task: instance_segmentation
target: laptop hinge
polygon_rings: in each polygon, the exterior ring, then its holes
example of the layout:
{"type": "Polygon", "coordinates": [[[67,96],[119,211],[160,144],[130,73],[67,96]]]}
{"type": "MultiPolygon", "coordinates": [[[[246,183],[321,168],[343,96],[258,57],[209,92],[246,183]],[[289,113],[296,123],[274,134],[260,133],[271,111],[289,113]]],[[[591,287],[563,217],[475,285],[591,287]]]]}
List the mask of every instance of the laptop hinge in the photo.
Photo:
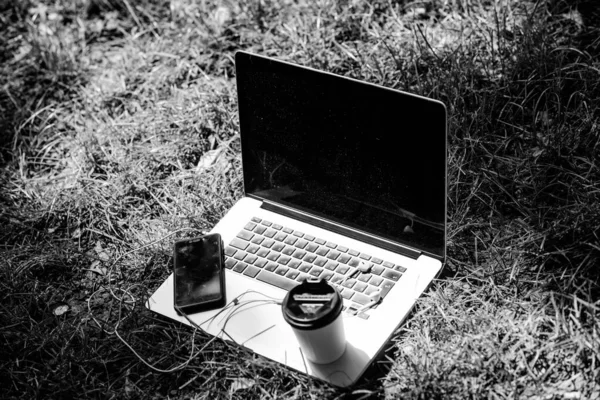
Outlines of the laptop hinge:
{"type": "Polygon", "coordinates": [[[357,230],[334,222],[318,218],[309,214],[265,200],[263,200],[261,208],[316,226],[354,239],[368,243],[374,246],[378,247],[415,259],[417,259],[423,252],[414,250],[401,245],[357,230]]]}

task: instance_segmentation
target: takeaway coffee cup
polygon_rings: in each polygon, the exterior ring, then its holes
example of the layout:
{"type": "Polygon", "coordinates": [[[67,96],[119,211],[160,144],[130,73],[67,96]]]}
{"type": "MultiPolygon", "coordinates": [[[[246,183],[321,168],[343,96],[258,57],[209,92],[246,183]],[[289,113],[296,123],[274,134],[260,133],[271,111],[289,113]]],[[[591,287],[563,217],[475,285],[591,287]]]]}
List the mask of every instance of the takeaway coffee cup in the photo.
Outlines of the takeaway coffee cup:
{"type": "Polygon", "coordinates": [[[343,304],[342,296],[337,290],[322,279],[313,279],[309,278],[289,291],[283,301],[282,306],[283,317],[293,330],[305,357],[310,361],[317,364],[326,364],[334,361],[341,357],[346,348],[346,341],[341,312],[343,304]]]}

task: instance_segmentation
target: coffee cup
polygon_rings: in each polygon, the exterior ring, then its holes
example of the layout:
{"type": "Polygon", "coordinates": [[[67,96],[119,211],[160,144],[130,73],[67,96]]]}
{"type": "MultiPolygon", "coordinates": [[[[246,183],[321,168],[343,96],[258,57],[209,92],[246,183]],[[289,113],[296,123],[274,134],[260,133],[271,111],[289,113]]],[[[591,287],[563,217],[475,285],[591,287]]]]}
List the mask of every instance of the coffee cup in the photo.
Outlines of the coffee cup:
{"type": "Polygon", "coordinates": [[[291,327],[299,343],[304,356],[310,361],[317,364],[328,364],[340,358],[346,349],[346,341],[342,314],[343,298],[337,289],[330,285],[325,280],[309,278],[299,285],[291,289],[285,297],[282,304],[283,317],[291,327]]]}

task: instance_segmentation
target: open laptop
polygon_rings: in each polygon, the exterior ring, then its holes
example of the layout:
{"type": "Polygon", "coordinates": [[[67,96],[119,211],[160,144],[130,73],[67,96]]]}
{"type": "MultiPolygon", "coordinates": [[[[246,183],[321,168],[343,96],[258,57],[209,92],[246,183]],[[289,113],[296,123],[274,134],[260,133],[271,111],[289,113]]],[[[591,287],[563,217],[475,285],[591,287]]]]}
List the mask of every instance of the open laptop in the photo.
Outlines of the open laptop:
{"type": "MultiPolygon", "coordinates": [[[[441,270],[445,259],[447,131],[445,106],[439,101],[244,52],[238,52],[235,56],[245,197],[238,201],[212,231],[220,233],[226,246],[226,308],[189,315],[190,320],[211,334],[244,346],[254,352],[337,386],[348,386],[356,382],[408,314],[418,298],[441,270]],[[339,360],[327,365],[312,364],[305,358],[291,329],[283,319],[280,303],[288,290],[308,276],[324,278],[340,289],[344,299],[344,324],[347,341],[347,350],[339,360]],[[358,312],[376,289],[383,295],[382,300],[371,308],[358,312]],[[369,272],[347,279],[362,261],[370,266],[369,272]]],[[[171,275],[147,301],[148,309],[189,325],[189,319],[177,315],[173,307],[173,279],[171,275]]]]}

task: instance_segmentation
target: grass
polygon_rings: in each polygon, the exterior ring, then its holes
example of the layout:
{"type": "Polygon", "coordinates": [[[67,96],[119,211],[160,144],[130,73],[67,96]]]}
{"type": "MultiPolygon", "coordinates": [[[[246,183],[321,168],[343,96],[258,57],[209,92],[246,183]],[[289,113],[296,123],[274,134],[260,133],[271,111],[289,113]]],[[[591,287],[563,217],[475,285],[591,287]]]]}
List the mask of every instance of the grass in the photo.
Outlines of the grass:
{"type": "Polygon", "coordinates": [[[0,239],[1,248],[0,376],[3,398],[334,398],[357,397],[402,398],[473,398],[600,399],[600,305],[597,266],[600,260],[599,115],[600,106],[599,15],[590,2],[540,1],[535,2],[467,0],[410,2],[381,0],[337,2],[90,0],[73,2],[32,0],[0,5],[2,72],[0,98],[0,239]],[[391,348],[353,389],[339,390],[290,371],[269,361],[157,317],[143,308],[143,302],[169,274],[171,241],[211,228],[242,194],[233,54],[239,48],[443,100],[449,111],[449,213],[448,258],[444,277],[434,283],[394,338],[391,348]],[[174,372],[156,372],[132,352],[157,368],[174,372]]]}

